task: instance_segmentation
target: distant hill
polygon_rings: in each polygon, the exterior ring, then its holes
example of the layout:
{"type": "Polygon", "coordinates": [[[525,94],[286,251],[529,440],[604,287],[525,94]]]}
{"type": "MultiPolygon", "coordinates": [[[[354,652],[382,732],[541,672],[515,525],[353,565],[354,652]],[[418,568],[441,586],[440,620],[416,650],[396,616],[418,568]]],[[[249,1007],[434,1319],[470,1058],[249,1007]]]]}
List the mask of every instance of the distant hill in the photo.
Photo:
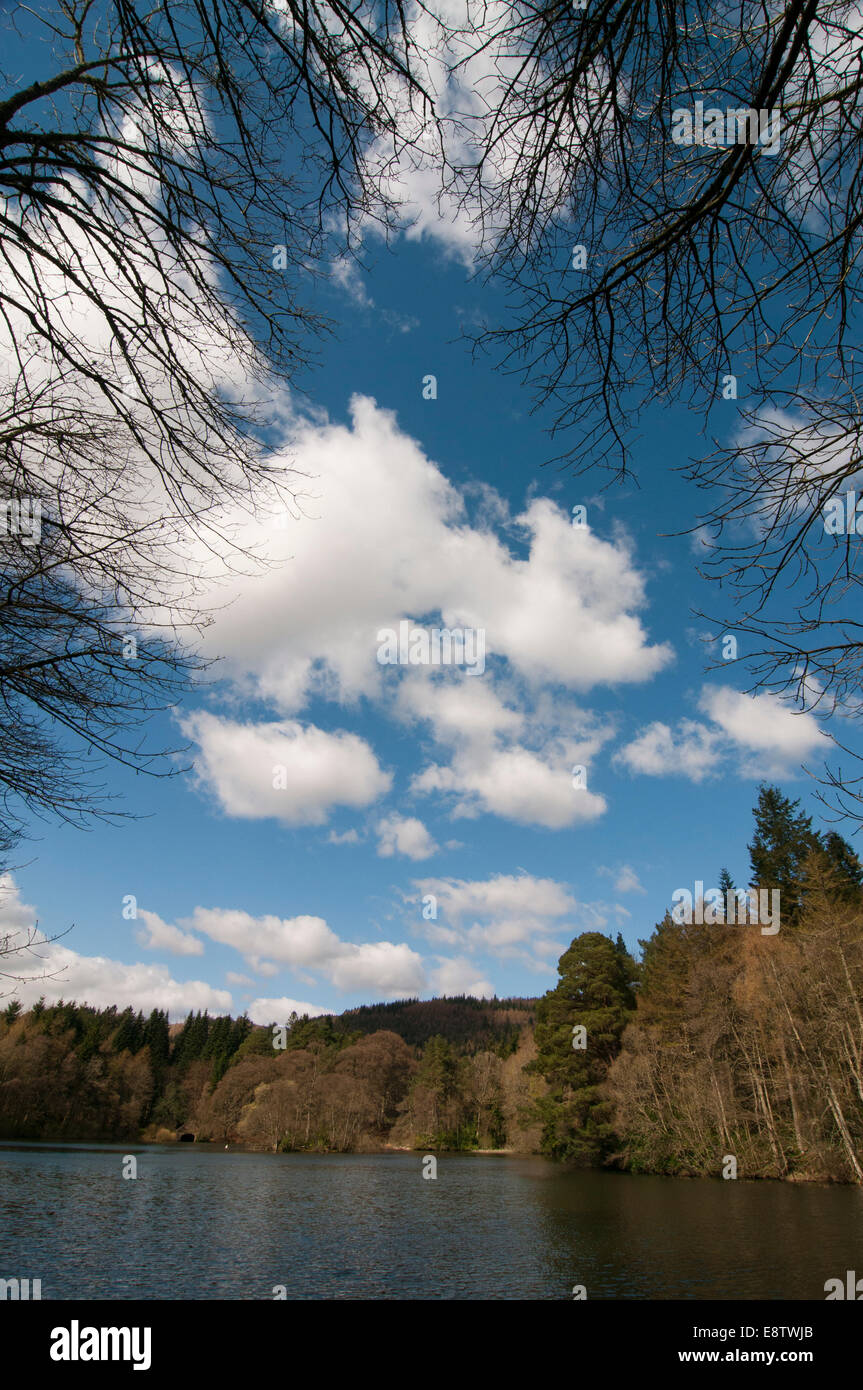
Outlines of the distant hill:
{"type": "Polygon", "coordinates": [[[393,1031],[411,1046],[422,1046],[433,1036],[441,1036],[460,1049],[505,1051],[508,1043],[514,1051],[521,1026],[533,1024],[536,999],[522,998],[479,1000],[470,996],[454,996],[423,1001],[412,999],[361,1006],[330,1017],[336,1032],[371,1034],[381,1030],[393,1031]]]}

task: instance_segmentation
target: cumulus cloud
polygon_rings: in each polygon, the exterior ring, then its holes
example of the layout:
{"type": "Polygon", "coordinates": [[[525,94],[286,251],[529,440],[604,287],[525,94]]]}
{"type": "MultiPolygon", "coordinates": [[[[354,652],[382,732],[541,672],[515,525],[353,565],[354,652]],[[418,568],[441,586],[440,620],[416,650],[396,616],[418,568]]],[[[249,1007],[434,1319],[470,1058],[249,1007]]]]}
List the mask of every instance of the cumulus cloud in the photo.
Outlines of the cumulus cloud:
{"type": "Polygon", "coordinates": [[[414,860],[421,860],[431,857],[439,848],[423,823],[415,817],[404,817],[395,813],[378,821],[377,830],[379,841],[377,853],[382,857],[392,857],[399,854],[414,860]]]}
{"type": "Polygon", "coordinates": [[[677,734],[673,733],[670,726],[660,721],[653,722],[615,755],[615,760],[634,772],[656,776],[682,775],[697,783],[708,777],[720,760],[720,742],[717,732],[689,719],[679,721],[677,734]]]}
{"type": "Polygon", "coordinates": [[[434,945],[456,947],[462,954],[452,957],[468,977],[470,955],[480,953],[502,960],[517,960],[532,971],[549,972],[573,936],[585,931],[604,931],[610,927],[618,927],[630,914],[618,904],[582,901],[573,896],[566,885],[549,878],[538,878],[523,871],[515,875],[499,874],[485,880],[466,880],[454,878],[425,878],[412,881],[413,893],[403,895],[415,919],[416,905],[432,901],[436,915],[415,927],[434,945]]]}
{"type": "Polygon", "coordinates": [[[359,843],[361,838],[358,831],[354,828],[351,828],[342,833],[331,831],[327,838],[328,843],[339,845],[355,845],[359,843]]]}
{"type": "Polygon", "coordinates": [[[232,997],[229,991],[215,988],[202,980],[178,981],[172,977],[167,967],[156,964],[127,964],[101,956],[84,956],[56,944],[46,949],[46,968],[63,972],[57,980],[35,980],[15,992],[27,1008],[43,993],[47,999],[70,998],[99,1008],[115,1004],[121,1009],[128,1005],[145,1013],[155,1009],[166,1010],[173,1021],[183,1018],[191,1011],[206,1010],[214,1014],[229,1014],[232,1010],[232,997]]]}
{"type": "Polygon", "coordinates": [[[197,906],[190,919],[184,919],[182,925],[239,951],[256,970],[270,961],[280,966],[319,968],[338,954],[343,943],[322,917],[304,915],[285,919],[269,914],[257,917],[238,909],[205,908],[197,906]]]}
{"type": "MultiPolygon", "coordinates": [[[[572,796],[572,765],[585,765],[608,736],[585,711],[550,713],[573,692],[649,680],[673,659],[669,644],[651,642],[640,615],[647,599],[630,543],[571,525],[568,513],[547,498],[533,498],[518,515],[488,486],[480,515],[471,524],[464,496],[376,401],[358,395],[351,400],[349,425],[292,417],[290,465],[295,476],[309,479],[295,515],[237,521],[237,544],[263,550],[273,565],[215,589],[213,620],[203,639],[209,654],[221,656],[237,693],[263,699],[285,716],[298,714],[316,695],[355,709],[361,697],[373,702],[387,715],[427,723],[448,754],[422,769],[415,791],[450,796],[457,815],[493,814],[557,829],[595,818],[607,809],[603,797],[583,787],[572,796]],[[403,621],[426,627],[469,628],[484,633],[485,672],[380,664],[378,633],[403,621]]],[[[322,824],[335,806],[367,807],[389,789],[391,779],[366,741],[345,731],[330,732],[286,718],[251,725],[201,712],[186,717],[182,728],[200,746],[196,773],[229,815],[276,818],[289,825],[322,824]],[[274,786],[273,768],[285,765],[284,786],[274,786]]]]}
{"type": "Polygon", "coordinates": [[[137,942],[147,949],[164,950],[176,955],[203,955],[204,945],[200,939],[171,924],[166,923],[156,914],[138,906],[137,915],[145,924],[144,928],[136,933],[137,942]]]}
{"type": "Polygon", "coordinates": [[[414,881],[415,895],[407,898],[413,902],[432,895],[438,917],[423,922],[422,929],[427,938],[438,944],[458,945],[471,951],[482,951],[501,958],[559,955],[561,947],[553,935],[572,924],[561,919],[571,918],[579,912],[579,905],[562,884],[523,873],[517,875],[497,875],[489,879],[472,881],[453,878],[428,878],[414,881]]]}
{"type": "MultiPolygon", "coordinates": [[[[233,998],[228,991],[216,989],[201,980],[177,981],[166,967],[158,964],[126,963],[102,956],[85,956],[63,945],[60,940],[50,941],[42,931],[36,930],[37,914],[34,907],[22,901],[20,889],[10,874],[0,875],[0,937],[7,937],[16,954],[10,959],[16,978],[15,995],[27,1009],[43,995],[49,1003],[63,998],[100,1008],[115,1005],[120,1009],[130,1006],[144,1012],[166,1009],[172,1019],[184,1018],[190,1010],[207,1010],[215,1014],[230,1013],[233,998]],[[32,932],[32,951],[18,951],[32,932]]],[[[161,922],[153,913],[140,913],[147,918],[161,922]]]]}
{"type": "Polygon", "coordinates": [[[710,725],[686,719],[680,721],[675,735],[667,724],[655,721],[615,755],[615,760],[632,771],[653,776],[684,776],[697,783],[708,777],[722,761],[737,760],[739,774],[757,778],[791,775],[797,764],[817,750],[825,738],[816,718],[808,712],[797,712],[775,694],[748,695],[725,687],[706,685],[702,691],[698,706],[711,720],[710,725]]]}
{"type": "MultiPolygon", "coordinates": [[[[374,75],[376,91],[380,83],[398,112],[396,126],[406,145],[394,154],[391,137],[381,134],[363,154],[371,180],[380,179],[382,196],[396,208],[396,226],[407,240],[431,240],[439,250],[470,267],[485,235],[491,241],[502,231],[501,206],[506,207],[505,190],[534,159],[542,160],[543,177],[533,189],[540,222],[564,213],[573,180],[561,151],[577,151],[589,126],[596,133],[612,119],[599,100],[602,59],[570,95],[557,130],[557,148],[540,147],[544,134],[528,100],[517,113],[509,106],[506,119],[489,128],[502,107],[509,81],[521,90],[539,79],[537,56],[513,48],[511,8],[506,0],[445,0],[441,3],[408,4],[404,13],[423,90],[428,93],[444,126],[436,131],[424,106],[417,102],[407,83],[394,74],[374,75]],[[439,147],[441,139],[449,168],[475,169],[482,156],[482,186],[449,184],[441,180],[439,147]]],[[[367,231],[381,236],[379,210],[369,209],[365,221],[367,231]]],[[[370,90],[369,77],[360,68],[355,77],[362,89],[370,90]]]]}
{"type": "Polygon", "coordinates": [[[792,763],[801,761],[815,751],[825,738],[817,720],[811,713],[796,711],[774,694],[767,693],[751,696],[726,687],[706,686],[702,694],[700,707],[738,748],[764,756],[764,766],[759,771],[761,775],[769,776],[792,763]]]}
{"type": "Polygon", "coordinates": [[[321,917],[303,916],[282,919],[272,914],[256,917],[242,910],[196,907],[191,917],[181,924],[237,950],[258,973],[274,975],[281,967],[319,972],[343,993],[367,991],[378,997],[397,997],[417,993],[425,986],[425,973],[421,957],[406,944],[386,941],[360,944],[344,941],[321,917]]]}
{"type": "Polygon", "coordinates": [[[646,894],[646,890],[641,883],[635,871],[629,865],[623,865],[614,882],[615,891],[623,894],[628,893],[646,894]]]}
{"type": "Polygon", "coordinates": [[[615,891],[622,894],[631,893],[645,894],[646,890],[642,885],[635,870],[627,863],[615,870],[603,866],[598,868],[597,873],[612,878],[615,891]]]}
{"type": "Polygon", "coordinates": [[[471,819],[484,811],[522,823],[557,829],[599,817],[606,809],[606,799],[574,781],[573,768],[588,767],[613,731],[568,703],[551,699],[546,692],[527,694],[513,683],[499,691],[491,681],[480,684],[466,675],[457,683],[416,675],[403,681],[396,710],[403,719],[428,722],[438,742],[451,748],[448,763],[432,763],[412,778],[411,789],[416,794],[438,793],[452,798],[454,816],[471,819]]]}
{"type": "Polygon", "coordinates": [[[240,723],[202,711],[180,720],[185,735],[197,742],[199,749],[194,768],[201,784],[213,792],[223,810],[232,816],[251,819],[273,818],[287,825],[319,825],[325,822],[332,808],[339,806],[364,807],[388,792],[393,778],[381,768],[369,743],[351,732],[330,733],[314,726],[291,721],[240,723]]]}
{"type": "Polygon", "coordinates": [[[23,936],[36,927],[37,915],[34,907],[22,901],[20,889],[11,873],[0,873],[0,936],[8,937],[10,946],[20,945],[23,936]]]}
{"type": "Polygon", "coordinates": [[[227,595],[222,588],[206,641],[238,676],[252,678],[258,693],[286,712],[296,712],[315,689],[343,701],[394,691],[400,669],[377,664],[377,633],[381,629],[439,614],[442,626],[484,629],[487,655],[502,659],[531,682],[556,681],[580,691],[599,684],[646,681],[672,659],[668,645],[651,645],[637,613],[645,604],[644,583],[627,543],[597,536],[587,527],[572,527],[566,513],[549,499],[536,499],[507,523],[524,545],[515,550],[489,525],[470,526],[463,496],[399,426],[394,415],[366,396],[351,399],[351,425],[297,420],[291,438],[290,467],[310,480],[298,514],[281,529],[263,521],[237,539],[263,545],[276,565],[265,573],[243,578],[227,595]]]}
{"type": "Polygon", "coordinates": [[[331,1012],[320,1006],[282,996],[277,998],[255,998],[248,1006],[246,1012],[253,1023],[264,1026],[274,1023],[286,1023],[292,1013],[302,1016],[316,1017],[331,1012]]]}
{"type": "Polygon", "coordinates": [[[490,981],[478,975],[475,964],[465,957],[448,958],[438,957],[440,964],[430,975],[435,994],[453,996],[466,995],[481,999],[489,999],[495,997],[495,990],[490,981]]]}
{"type": "Polygon", "coordinates": [[[426,980],[422,958],[406,944],[386,942],[356,944],[344,943],[344,951],[328,966],[328,974],[336,988],[344,993],[361,992],[386,998],[398,998],[418,994],[425,988],[426,980]]]}
{"type": "Polygon", "coordinates": [[[605,811],[607,804],[603,796],[573,785],[572,768],[577,765],[573,748],[564,743],[538,754],[521,747],[493,750],[491,754],[479,759],[469,753],[456,753],[450,766],[433,765],[414,778],[411,785],[415,792],[452,794],[455,800],[454,813],[456,817],[473,818],[486,811],[520,823],[540,825],[550,829],[561,829],[576,823],[595,819],[605,811]]]}

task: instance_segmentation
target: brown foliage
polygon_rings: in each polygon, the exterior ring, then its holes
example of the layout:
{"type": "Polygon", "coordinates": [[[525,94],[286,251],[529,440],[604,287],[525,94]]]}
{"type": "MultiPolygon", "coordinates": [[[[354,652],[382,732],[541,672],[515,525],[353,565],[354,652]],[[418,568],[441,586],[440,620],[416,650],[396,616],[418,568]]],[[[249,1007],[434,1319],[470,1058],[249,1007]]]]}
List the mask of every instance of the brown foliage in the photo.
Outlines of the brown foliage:
{"type": "Polygon", "coordinates": [[[619,1133],[625,1136],[623,1159],[630,1167],[673,1172],[720,1173],[724,1155],[735,1155],[740,1175],[863,1181],[863,1010],[863,905],[840,898],[828,872],[816,872],[810,879],[801,923],[769,938],[752,926],[665,927],[673,973],[654,975],[639,997],[637,1017],[624,1036],[624,1047],[608,1078],[619,1133]],[[669,1008],[673,974],[678,983],[677,1008],[669,1008]]]}

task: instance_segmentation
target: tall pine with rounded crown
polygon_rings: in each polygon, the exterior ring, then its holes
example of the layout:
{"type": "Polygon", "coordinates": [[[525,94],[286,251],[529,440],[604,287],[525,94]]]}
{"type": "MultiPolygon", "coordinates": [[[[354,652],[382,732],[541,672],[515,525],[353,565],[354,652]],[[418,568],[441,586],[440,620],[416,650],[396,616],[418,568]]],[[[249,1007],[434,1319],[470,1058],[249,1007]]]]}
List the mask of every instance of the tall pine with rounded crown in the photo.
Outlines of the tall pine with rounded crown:
{"type": "Polygon", "coordinates": [[[610,1106],[602,1089],[609,1066],[619,1052],[621,1036],[636,1006],[633,985],[638,970],[621,941],[617,944],[600,932],[586,932],[576,938],[558,961],[559,984],[538,1002],[535,1033],[538,1055],[531,1068],[545,1076],[551,1091],[536,1104],[543,1123],[542,1152],[586,1164],[600,1162],[608,1156],[615,1142],[610,1106]]]}

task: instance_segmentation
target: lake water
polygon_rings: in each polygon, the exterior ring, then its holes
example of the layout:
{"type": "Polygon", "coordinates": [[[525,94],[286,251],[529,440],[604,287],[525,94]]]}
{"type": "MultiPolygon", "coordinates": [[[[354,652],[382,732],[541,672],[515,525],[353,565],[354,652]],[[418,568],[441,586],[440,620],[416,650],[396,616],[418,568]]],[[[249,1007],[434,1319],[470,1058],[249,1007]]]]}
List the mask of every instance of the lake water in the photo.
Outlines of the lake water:
{"type": "Polygon", "coordinates": [[[566,1172],[541,1159],[459,1155],[438,1155],[437,1179],[424,1179],[421,1154],[307,1156],[260,1154],[198,1146],[37,1145],[1,1143],[0,1148],[0,1278],[41,1278],[44,1299],[272,1299],[274,1286],[285,1285],[288,1298],[571,1299],[573,1285],[584,1285],[588,1299],[824,1299],[824,1281],[863,1267],[863,1190],[852,1188],[718,1180],[682,1180],[601,1172],[566,1172]],[[122,1179],[124,1153],[136,1156],[138,1179],[122,1179]]]}

